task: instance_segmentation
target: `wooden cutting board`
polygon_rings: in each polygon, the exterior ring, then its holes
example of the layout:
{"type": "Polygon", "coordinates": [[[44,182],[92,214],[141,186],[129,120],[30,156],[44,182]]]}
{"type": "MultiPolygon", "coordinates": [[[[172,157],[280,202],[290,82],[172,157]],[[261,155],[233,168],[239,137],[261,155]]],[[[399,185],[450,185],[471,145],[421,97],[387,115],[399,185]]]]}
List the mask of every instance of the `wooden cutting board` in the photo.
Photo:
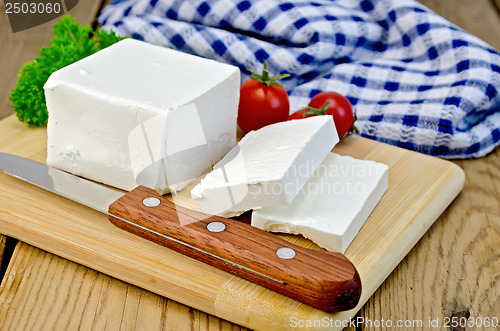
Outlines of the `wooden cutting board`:
{"type": "MultiPolygon", "coordinates": [[[[325,313],[187,257],[116,228],[107,220],[107,216],[88,208],[6,175],[0,172],[0,232],[50,252],[182,303],[241,325],[255,329],[289,329],[298,323],[310,323],[317,326],[332,326],[336,329],[342,329],[342,322],[347,323],[363,305],[462,189],[464,182],[464,173],[459,167],[450,162],[356,136],[350,136],[334,148],[333,152],[358,158],[377,161],[389,165],[389,188],[345,254],[356,266],[362,279],[363,293],[359,304],[355,309],[335,314],[325,313]]],[[[28,128],[12,115],[0,122],[0,151],[15,154],[44,163],[46,155],[46,128],[28,128]]],[[[281,235],[285,239],[303,246],[319,249],[315,244],[299,236],[281,235]]],[[[184,200],[185,206],[196,207],[187,197],[181,197],[175,201],[184,200]]]]}

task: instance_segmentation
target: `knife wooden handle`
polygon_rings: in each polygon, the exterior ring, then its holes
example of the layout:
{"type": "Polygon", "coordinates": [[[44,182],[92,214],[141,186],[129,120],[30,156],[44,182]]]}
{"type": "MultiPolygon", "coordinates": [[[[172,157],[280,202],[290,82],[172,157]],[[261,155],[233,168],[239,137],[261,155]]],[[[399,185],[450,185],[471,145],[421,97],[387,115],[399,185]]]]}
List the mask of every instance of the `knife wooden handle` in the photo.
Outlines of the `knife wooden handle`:
{"type": "Polygon", "coordinates": [[[333,312],[351,309],[357,305],[361,294],[361,280],[355,267],[343,254],[309,249],[292,244],[272,234],[239,221],[205,214],[181,207],[164,198],[155,191],[145,187],[139,186],[110,205],[109,210],[111,222],[118,227],[137,235],[165,246],[192,258],[206,263],[321,310],[333,312]],[[288,257],[295,252],[295,257],[289,258],[279,258],[278,250],[288,257]],[[219,231],[214,233],[208,229],[219,231]]]}

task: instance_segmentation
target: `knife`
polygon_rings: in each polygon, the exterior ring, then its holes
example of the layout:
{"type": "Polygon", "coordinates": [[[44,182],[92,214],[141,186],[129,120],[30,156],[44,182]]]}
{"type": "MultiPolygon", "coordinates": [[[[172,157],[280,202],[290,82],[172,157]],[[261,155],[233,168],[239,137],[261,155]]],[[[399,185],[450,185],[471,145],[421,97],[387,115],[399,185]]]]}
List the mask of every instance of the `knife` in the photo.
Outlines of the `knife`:
{"type": "Polygon", "coordinates": [[[0,169],[12,176],[92,208],[108,215],[111,222],[119,228],[172,249],[185,255],[223,270],[321,310],[329,312],[334,312],[353,309],[359,301],[361,293],[361,280],[355,267],[343,254],[339,253],[313,250],[289,243],[275,235],[259,229],[240,221],[206,214],[182,207],[164,198],[154,190],[140,185],[128,193],[122,193],[76,176],[31,160],[14,155],[0,152],[0,169]],[[178,221],[182,216],[183,222],[178,221]]]}

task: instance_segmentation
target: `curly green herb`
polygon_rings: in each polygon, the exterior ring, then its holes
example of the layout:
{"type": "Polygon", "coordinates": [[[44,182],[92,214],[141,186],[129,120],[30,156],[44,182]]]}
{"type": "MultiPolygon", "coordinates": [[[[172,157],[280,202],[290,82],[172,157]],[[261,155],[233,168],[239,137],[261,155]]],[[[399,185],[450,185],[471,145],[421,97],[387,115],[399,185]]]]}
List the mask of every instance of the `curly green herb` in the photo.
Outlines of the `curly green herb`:
{"type": "Polygon", "coordinates": [[[12,89],[9,98],[12,102],[12,107],[17,114],[17,118],[22,122],[26,123],[30,126],[41,126],[47,123],[48,117],[43,86],[52,73],[66,66],[90,55],[115,43],[125,38],[117,36],[113,31],[109,33],[101,29],[94,31],[90,25],[78,25],[74,17],[66,16],[59,20],[54,26],[52,39],[50,41],[50,46],[39,48],[40,56],[29,62],[24,65],[18,74],[18,80],[16,88],[12,89]]]}

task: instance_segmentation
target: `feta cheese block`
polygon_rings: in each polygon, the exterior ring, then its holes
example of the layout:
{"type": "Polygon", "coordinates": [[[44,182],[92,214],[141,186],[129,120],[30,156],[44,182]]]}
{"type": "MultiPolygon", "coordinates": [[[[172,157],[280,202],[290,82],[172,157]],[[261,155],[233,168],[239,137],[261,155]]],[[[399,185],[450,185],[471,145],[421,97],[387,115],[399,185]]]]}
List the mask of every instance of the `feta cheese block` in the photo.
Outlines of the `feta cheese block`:
{"type": "Polygon", "coordinates": [[[202,210],[210,214],[228,217],[235,216],[250,209],[289,204],[295,197],[303,185],[339,140],[335,126],[331,116],[324,115],[273,124],[248,133],[220,162],[216,164],[213,171],[207,174],[191,192],[193,199],[199,199],[202,210]]]}
{"type": "Polygon", "coordinates": [[[384,164],[366,160],[358,160],[348,156],[341,156],[330,152],[326,158],[303,187],[300,192],[290,205],[264,208],[252,211],[251,225],[267,231],[295,234],[301,234],[327,250],[344,253],[388,188],[388,166],[384,164]]]}
{"type": "Polygon", "coordinates": [[[237,67],[202,58],[166,48],[131,39],[125,39],[103,50],[53,73],[44,86],[49,118],[48,122],[47,165],[128,191],[139,185],[147,185],[162,194],[181,189],[190,181],[209,169],[227,153],[236,143],[236,121],[239,98],[240,73],[237,67]]]}

